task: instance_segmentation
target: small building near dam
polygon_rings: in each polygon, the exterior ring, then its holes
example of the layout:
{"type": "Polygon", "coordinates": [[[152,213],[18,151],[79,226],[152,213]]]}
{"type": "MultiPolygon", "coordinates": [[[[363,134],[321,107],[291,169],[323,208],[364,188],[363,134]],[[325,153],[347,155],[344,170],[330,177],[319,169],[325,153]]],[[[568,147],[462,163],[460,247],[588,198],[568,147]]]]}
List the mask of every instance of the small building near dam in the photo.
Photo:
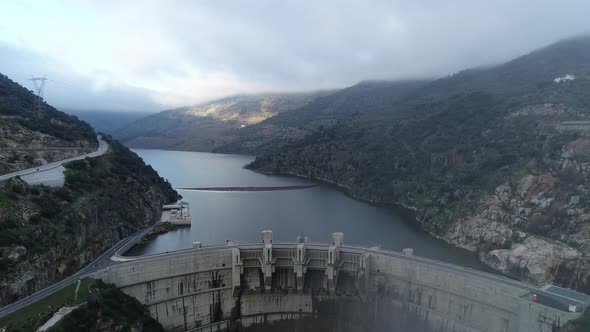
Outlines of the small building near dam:
{"type": "Polygon", "coordinates": [[[181,202],[177,204],[165,205],[164,204],[161,218],[160,222],[168,222],[173,225],[186,225],[191,226],[191,216],[188,202],[181,202]]]}

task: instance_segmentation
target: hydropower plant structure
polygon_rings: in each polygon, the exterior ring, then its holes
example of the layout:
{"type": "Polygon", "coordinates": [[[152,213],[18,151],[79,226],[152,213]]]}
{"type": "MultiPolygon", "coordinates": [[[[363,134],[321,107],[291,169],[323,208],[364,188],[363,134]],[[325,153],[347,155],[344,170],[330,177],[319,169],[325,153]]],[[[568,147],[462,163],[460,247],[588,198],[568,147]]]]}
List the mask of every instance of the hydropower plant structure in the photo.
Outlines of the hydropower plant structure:
{"type": "Polygon", "coordinates": [[[203,246],[196,241],[193,248],[152,255],[132,257],[122,255],[136,243],[131,241],[120,249],[111,259],[113,263],[94,272],[91,276],[113,284],[145,305],[153,318],[157,319],[167,331],[221,331],[254,328],[264,325],[279,326],[287,321],[291,327],[301,324],[305,326],[328,326],[335,331],[444,331],[537,332],[556,331],[568,321],[580,316],[589,299],[587,295],[550,285],[540,288],[505,277],[415,256],[410,248],[400,253],[373,247],[348,246],[344,244],[342,233],[333,233],[330,243],[312,243],[302,236],[294,242],[273,242],[272,231],[262,231],[262,241],[254,243],[239,243],[228,240],[225,245],[203,246]]]}

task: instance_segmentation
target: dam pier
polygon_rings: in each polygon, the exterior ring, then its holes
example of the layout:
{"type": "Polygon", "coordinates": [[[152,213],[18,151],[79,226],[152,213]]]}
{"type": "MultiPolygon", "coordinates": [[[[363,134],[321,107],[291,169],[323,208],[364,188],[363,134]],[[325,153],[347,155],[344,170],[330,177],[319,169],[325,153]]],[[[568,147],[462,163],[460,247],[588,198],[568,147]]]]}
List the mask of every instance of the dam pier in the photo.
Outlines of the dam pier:
{"type": "Polygon", "coordinates": [[[504,277],[415,256],[409,248],[400,253],[373,247],[348,246],[344,242],[344,233],[333,233],[330,243],[312,243],[302,236],[294,242],[273,242],[272,231],[262,231],[262,241],[254,243],[227,241],[225,245],[208,246],[138,257],[127,256],[113,257],[113,264],[94,273],[93,277],[112,283],[145,305],[152,316],[168,331],[206,331],[247,330],[256,328],[289,326],[290,330],[302,329],[344,331],[521,331],[534,332],[554,331],[568,321],[578,317],[590,300],[588,296],[554,286],[540,288],[504,277]]]}

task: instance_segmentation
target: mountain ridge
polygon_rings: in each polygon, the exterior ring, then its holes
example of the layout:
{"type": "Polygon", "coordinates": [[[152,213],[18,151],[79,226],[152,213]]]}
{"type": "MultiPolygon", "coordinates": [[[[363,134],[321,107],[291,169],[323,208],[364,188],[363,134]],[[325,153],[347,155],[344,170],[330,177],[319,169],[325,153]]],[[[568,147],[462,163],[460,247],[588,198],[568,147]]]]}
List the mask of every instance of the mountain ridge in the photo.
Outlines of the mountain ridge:
{"type": "Polygon", "coordinates": [[[327,91],[320,91],[318,92],[296,93],[275,93],[231,96],[214,100],[209,102],[167,110],[138,120],[114,133],[114,135],[130,147],[139,148],[156,148],[201,151],[211,151],[220,146],[235,139],[235,135],[232,131],[254,124],[280,113],[297,108],[320,96],[331,93],[327,91]]]}
{"type": "MultiPolygon", "coordinates": [[[[590,197],[588,153],[590,129],[561,126],[565,121],[585,121],[590,119],[590,35],[556,43],[495,67],[463,71],[427,84],[399,100],[373,112],[364,112],[331,126],[319,128],[300,139],[266,148],[248,168],[278,174],[291,174],[336,183],[351,196],[374,203],[406,206],[416,211],[416,221],[426,231],[453,244],[475,252],[489,265],[505,273],[533,283],[554,282],[586,292],[590,291],[590,214],[586,203],[590,197]],[[562,81],[554,79],[572,74],[574,79],[562,81]]],[[[278,121],[279,116],[266,121],[278,121]]]]}

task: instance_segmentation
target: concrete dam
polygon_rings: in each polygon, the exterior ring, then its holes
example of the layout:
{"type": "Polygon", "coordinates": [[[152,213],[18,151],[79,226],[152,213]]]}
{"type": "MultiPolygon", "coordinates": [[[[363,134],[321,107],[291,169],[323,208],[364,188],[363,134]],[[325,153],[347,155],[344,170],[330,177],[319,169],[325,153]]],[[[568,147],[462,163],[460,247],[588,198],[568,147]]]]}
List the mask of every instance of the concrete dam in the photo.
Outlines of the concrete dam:
{"type": "Polygon", "coordinates": [[[554,286],[539,288],[507,278],[415,256],[410,248],[401,253],[383,250],[378,247],[345,246],[342,233],[334,233],[329,244],[312,243],[303,237],[294,242],[272,242],[272,231],[263,231],[261,242],[241,244],[230,240],[224,245],[203,247],[198,243],[191,249],[139,257],[116,256],[117,263],[96,272],[94,277],[112,283],[147,306],[151,316],[158,320],[167,331],[368,331],[491,331],[496,332],[521,331],[534,332],[555,331],[566,322],[579,316],[589,297],[554,286]]]}

